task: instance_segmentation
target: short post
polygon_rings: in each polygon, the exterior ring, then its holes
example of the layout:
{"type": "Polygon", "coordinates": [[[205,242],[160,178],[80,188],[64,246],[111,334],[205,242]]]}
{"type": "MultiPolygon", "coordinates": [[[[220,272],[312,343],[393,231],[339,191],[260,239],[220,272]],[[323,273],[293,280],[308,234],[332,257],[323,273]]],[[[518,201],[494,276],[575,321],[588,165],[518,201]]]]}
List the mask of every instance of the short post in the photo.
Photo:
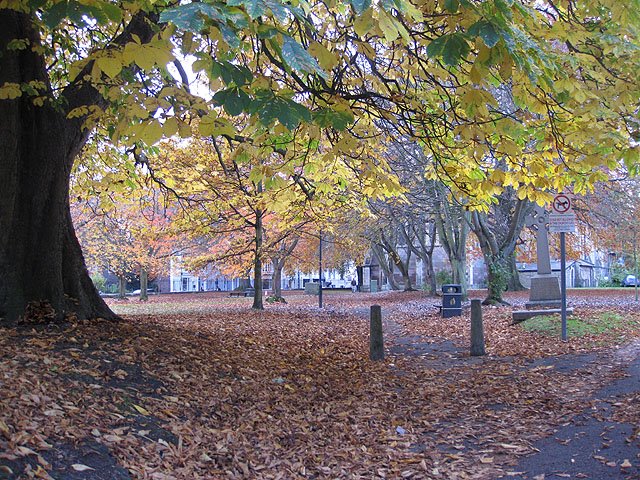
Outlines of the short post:
{"type": "Polygon", "coordinates": [[[384,349],[383,338],[382,321],[381,306],[377,305],[372,305],[370,309],[370,360],[376,361],[384,359],[384,349]]]}
{"type": "Polygon", "coordinates": [[[485,349],[482,314],[481,303],[480,299],[471,300],[471,343],[470,356],[482,356],[486,354],[485,349]]]}

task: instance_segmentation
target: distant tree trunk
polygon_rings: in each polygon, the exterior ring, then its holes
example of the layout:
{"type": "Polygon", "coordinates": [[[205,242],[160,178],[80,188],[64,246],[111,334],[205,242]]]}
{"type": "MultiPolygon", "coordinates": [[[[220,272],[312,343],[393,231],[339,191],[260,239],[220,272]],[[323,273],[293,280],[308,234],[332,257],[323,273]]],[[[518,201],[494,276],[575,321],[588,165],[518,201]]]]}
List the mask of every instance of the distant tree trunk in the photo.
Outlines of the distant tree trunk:
{"type": "Polygon", "coordinates": [[[436,284],[435,273],[433,265],[433,253],[435,248],[436,234],[436,224],[434,220],[430,222],[426,219],[422,217],[416,218],[410,217],[410,223],[408,226],[402,225],[400,227],[401,232],[409,249],[419,257],[423,266],[421,279],[423,287],[433,295],[436,293],[436,284]],[[427,222],[430,226],[427,232],[427,222]]]}
{"type": "Polygon", "coordinates": [[[276,299],[282,299],[282,290],[281,286],[282,282],[282,272],[284,265],[284,261],[277,259],[272,260],[273,268],[273,275],[272,279],[273,285],[273,291],[272,296],[276,299]]]}
{"type": "Polygon", "coordinates": [[[263,212],[256,208],[255,233],[254,272],[254,296],[252,308],[259,310],[264,310],[263,299],[263,290],[262,267],[262,251],[264,230],[263,227],[263,212]]]}
{"type": "Polygon", "coordinates": [[[410,254],[410,250],[407,254],[407,260],[406,265],[404,262],[400,261],[399,265],[402,265],[399,268],[403,277],[404,285],[404,291],[414,291],[415,289],[412,282],[409,271],[409,265],[411,253],[410,254]]]}
{"type": "Polygon", "coordinates": [[[421,240],[421,248],[422,254],[420,257],[423,262],[423,277],[431,295],[436,295],[436,283],[435,272],[433,262],[433,254],[435,247],[437,226],[435,221],[432,221],[428,237],[430,241],[428,245],[425,244],[426,239],[421,240]]]}
{"type": "Polygon", "coordinates": [[[483,305],[508,304],[502,297],[512,275],[516,242],[520,232],[523,228],[525,216],[531,208],[530,202],[515,199],[515,193],[512,188],[502,193],[497,205],[492,212],[491,219],[486,213],[478,212],[473,212],[471,219],[472,228],[479,242],[487,268],[488,276],[488,294],[483,305]]]}
{"type": "Polygon", "coordinates": [[[360,287],[363,285],[364,279],[364,271],[363,266],[357,266],[356,268],[357,282],[358,287],[360,287]]]}
{"type": "Polygon", "coordinates": [[[284,301],[281,288],[282,282],[282,273],[287,259],[293,252],[299,241],[299,237],[295,237],[288,243],[283,240],[276,252],[272,257],[273,272],[273,284],[274,282],[272,298],[273,296],[276,301],[284,301]]]}
{"type": "Polygon", "coordinates": [[[404,284],[404,291],[410,291],[414,290],[409,273],[408,265],[410,258],[410,252],[407,253],[407,258],[406,263],[403,261],[396,249],[393,248],[386,243],[384,247],[387,252],[389,258],[393,264],[400,272],[402,276],[404,284]]]}
{"type": "Polygon", "coordinates": [[[148,285],[148,273],[146,269],[145,268],[141,268],[140,275],[140,298],[138,298],[142,301],[147,301],[148,299],[148,291],[147,293],[148,285]]]}
{"type": "MultiPolygon", "coordinates": [[[[380,231],[379,245],[386,253],[390,263],[390,269],[392,276],[394,271],[394,266],[399,271],[402,277],[405,291],[410,291],[414,290],[412,281],[410,277],[410,263],[413,250],[412,244],[413,240],[412,236],[408,233],[403,222],[393,220],[390,228],[385,229],[380,231]],[[401,246],[400,236],[404,239],[405,256],[401,255],[401,246]]],[[[394,218],[394,213],[392,209],[388,207],[387,212],[391,218],[394,218]]]]}
{"type": "Polygon", "coordinates": [[[374,254],[377,259],[380,266],[386,276],[390,286],[392,290],[400,290],[399,286],[395,280],[393,273],[393,263],[387,259],[383,249],[379,244],[373,242],[372,246],[372,250],[374,254]]]}
{"type": "Polygon", "coordinates": [[[468,222],[469,216],[469,212],[464,211],[460,205],[453,205],[448,202],[445,192],[437,190],[439,197],[435,219],[439,238],[441,243],[447,254],[452,270],[452,279],[453,283],[460,284],[462,289],[463,299],[467,296],[466,263],[466,245],[469,228],[468,222]]]}
{"type": "Polygon", "coordinates": [[[432,295],[435,295],[437,289],[436,280],[433,262],[433,257],[430,255],[426,255],[422,257],[423,265],[423,272],[424,284],[427,285],[429,293],[432,295]]]}
{"type": "Polygon", "coordinates": [[[126,298],[126,277],[123,275],[118,275],[118,298],[122,299],[126,298]]]}
{"type": "Polygon", "coordinates": [[[381,236],[379,244],[380,248],[385,251],[388,257],[389,261],[391,276],[393,276],[394,268],[397,268],[402,276],[404,285],[404,291],[409,291],[414,290],[412,282],[409,273],[409,267],[411,255],[411,249],[407,247],[405,259],[403,259],[398,250],[398,242],[396,234],[392,234],[391,239],[386,236],[384,232],[381,232],[381,236]]]}
{"type": "Polygon", "coordinates": [[[463,288],[463,296],[466,296],[467,285],[466,274],[466,258],[455,255],[450,260],[452,271],[452,282],[455,284],[460,284],[463,288]]]}
{"type": "Polygon", "coordinates": [[[503,298],[503,294],[507,286],[510,274],[509,263],[508,259],[501,258],[497,255],[487,264],[487,273],[488,293],[486,298],[482,303],[485,305],[500,305],[498,304],[509,305],[503,298]]]}

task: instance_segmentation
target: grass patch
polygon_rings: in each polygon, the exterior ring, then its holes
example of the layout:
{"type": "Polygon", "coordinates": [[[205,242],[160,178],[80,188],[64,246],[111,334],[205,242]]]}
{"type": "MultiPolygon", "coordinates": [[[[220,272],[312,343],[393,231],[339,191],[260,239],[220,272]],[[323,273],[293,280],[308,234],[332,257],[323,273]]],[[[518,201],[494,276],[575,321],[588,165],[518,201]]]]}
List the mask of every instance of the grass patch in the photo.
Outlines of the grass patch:
{"type": "MultiPolygon", "coordinates": [[[[620,328],[623,324],[624,318],[619,314],[612,312],[603,312],[589,318],[581,318],[574,316],[567,317],[567,332],[569,336],[580,337],[587,335],[599,335],[615,329],[620,328]]],[[[520,324],[525,331],[534,332],[549,336],[559,336],[561,333],[561,317],[559,314],[534,317],[525,321],[520,324]]]]}
{"type": "Polygon", "coordinates": [[[251,304],[244,297],[237,299],[205,299],[189,302],[146,302],[131,301],[131,303],[116,303],[109,306],[117,315],[154,315],[191,314],[204,313],[219,310],[222,305],[250,306],[251,304]]]}

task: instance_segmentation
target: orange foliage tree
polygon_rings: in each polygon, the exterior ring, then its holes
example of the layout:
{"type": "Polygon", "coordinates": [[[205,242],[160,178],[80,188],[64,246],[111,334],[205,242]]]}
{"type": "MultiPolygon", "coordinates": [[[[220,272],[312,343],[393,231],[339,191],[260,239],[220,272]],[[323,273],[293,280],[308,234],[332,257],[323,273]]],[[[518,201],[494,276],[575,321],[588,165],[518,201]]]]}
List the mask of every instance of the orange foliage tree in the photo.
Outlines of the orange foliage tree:
{"type": "Polygon", "coordinates": [[[141,181],[141,177],[136,177],[139,182],[125,181],[121,170],[110,168],[111,163],[121,163],[124,159],[114,150],[95,151],[86,154],[80,168],[75,171],[72,184],[71,213],[89,267],[95,270],[108,270],[119,278],[119,295],[124,296],[127,276],[134,274],[140,277],[140,298],[146,301],[148,280],[168,271],[170,255],[192,248],[191,244],[176,229],[172,221],[179,209],[176,204],[168,204],[169,197],[164,196],[141,181]]]}

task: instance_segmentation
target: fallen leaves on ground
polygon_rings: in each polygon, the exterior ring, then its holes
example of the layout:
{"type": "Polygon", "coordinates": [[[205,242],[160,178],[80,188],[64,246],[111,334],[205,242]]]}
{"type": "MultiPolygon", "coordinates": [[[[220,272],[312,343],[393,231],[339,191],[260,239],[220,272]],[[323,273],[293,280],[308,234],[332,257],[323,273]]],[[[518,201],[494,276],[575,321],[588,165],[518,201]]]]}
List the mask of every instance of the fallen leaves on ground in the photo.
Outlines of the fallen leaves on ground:
{"type": "MultiPolygon", "coordinates": [[[[533,452],[532,443],[589,406],[588,399],[598,387],[620,373],[613,361],[594,362],[591,368],[558,368],[541,360],[561,354],[595,353],[608,360],[603,345],[611,346],[614,337],[573,339],[567,344],[511,326],[509,308],[485,309],[485,331],[489,356],[477,359],[460,352],[468,351],[469,318],[440,319],[434,306],[439,301],[417,292],[371,295],[338,294],[326,296],[327,309],[314,307],[315,297],[293,296],[287,305],[268,306],[265,312],[249,311],[248,299],[227,299],[220,296],[159,296],[145,304],[114,302],[115,307],[130,311],[121,323],[94,321],[66,325],[2,330],[0,340],[0,474],[10,478],[147,478],[151,479],[244,478],[412,478],[475,479],[494,478],[512,469],[519,457],[533,452]],[[388,353],[385,362],[368,361],[368,306],[382,304],[388,353]],[[451,349],[430,351],[427,345],[449,340],[451,349]]],[[[632,338],[638,329],[634,319],[620,335],[632,338]]]]}

